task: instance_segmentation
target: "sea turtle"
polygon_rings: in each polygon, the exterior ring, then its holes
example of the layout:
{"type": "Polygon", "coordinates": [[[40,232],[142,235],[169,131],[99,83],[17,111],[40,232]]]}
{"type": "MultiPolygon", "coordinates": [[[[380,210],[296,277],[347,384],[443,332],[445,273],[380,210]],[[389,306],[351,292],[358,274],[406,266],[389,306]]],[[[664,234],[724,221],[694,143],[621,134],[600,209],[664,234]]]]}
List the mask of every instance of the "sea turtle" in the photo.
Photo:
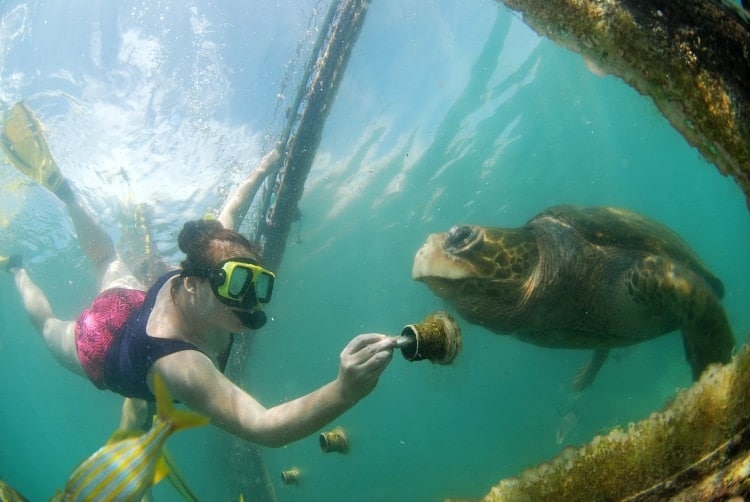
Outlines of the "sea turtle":
{"type": "Polygon", "coordinates": [[[693,379],[697,379],[708,364],[730,361],[734,339],[720,300],[723,295],[723,285],[678,235],[663,225],[631,211],[612,207],[584,207],[562,205],[546,209],[519,228],[497,228],[458,224],[445,233],[432,234],[415,256],[412,275],[454,306],[464,319],[500,334],[510,334],[523,341],[544,347],[594,349],[594,355],[572,383],[579,390],[589,385],[606,359],[610,348],[632,345],[680,329],[682,334],[686,358],[691,367],[693,379]]]}

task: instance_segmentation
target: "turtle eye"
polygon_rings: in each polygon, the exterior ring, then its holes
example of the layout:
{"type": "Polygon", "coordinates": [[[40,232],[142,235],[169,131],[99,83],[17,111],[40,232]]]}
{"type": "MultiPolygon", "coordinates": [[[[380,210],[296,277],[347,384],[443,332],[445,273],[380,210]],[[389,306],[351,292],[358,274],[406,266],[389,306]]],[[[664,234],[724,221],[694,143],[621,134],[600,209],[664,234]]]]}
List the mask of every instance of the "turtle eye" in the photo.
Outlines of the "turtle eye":
{"type": "Polygon", "coordinates": [[[468,225],[457,225],[450,229],[444,244],[444,248],[448,251],[459,251],[473,243],[476,239],[478,234],[476,228],[468,225]]]}

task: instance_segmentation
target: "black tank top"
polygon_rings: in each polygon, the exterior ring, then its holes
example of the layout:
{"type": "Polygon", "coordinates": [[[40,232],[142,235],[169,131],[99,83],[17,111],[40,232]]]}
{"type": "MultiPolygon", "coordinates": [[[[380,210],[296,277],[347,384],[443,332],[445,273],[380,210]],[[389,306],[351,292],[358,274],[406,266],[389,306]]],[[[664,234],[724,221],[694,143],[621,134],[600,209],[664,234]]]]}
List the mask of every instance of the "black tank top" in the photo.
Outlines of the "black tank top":
{"type": "MultiPolygon", "coordinates": [[[[154,401],[155,397],[147,387],[146,378],[149,370],[156,360],[167,355],[184,350],[195,350],[203,353],[198,347],[191,343],[179,340],[151,337],[146,332],[147,323],[154,306],[158,292],[169,279],[178,274],[180,270],[175,270],[161,276],[148,291],[142,304],[132,314],[113,339],[105,355],[104,382],[107,388],[124,396],[154,401]]],[[[232,333],[229,345],[219,360],[220,370],[224,372],[234,338],[232,333]]]]}

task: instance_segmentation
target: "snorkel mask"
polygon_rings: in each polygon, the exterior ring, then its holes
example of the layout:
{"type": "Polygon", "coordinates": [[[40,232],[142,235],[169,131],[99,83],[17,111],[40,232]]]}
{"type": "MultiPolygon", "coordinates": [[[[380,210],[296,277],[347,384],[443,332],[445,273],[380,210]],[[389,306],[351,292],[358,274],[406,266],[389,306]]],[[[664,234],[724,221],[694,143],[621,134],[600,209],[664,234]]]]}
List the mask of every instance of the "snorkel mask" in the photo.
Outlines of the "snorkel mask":
{"type": "Polygon", "coordinates": [[[266,314],[261,310],[250,311],[255,307],[269,302],[272,294],[275,277],[273,273],[256,264],[253,260],[246,258],[231,258],[220,263],[215,267],[191,267],[181,273],[185,276],[207,277],[216,297],[224,304],[235,309],[242,309],[233,311],[246,326],[252,329],[258,329],[266,323],[266,314]]]}

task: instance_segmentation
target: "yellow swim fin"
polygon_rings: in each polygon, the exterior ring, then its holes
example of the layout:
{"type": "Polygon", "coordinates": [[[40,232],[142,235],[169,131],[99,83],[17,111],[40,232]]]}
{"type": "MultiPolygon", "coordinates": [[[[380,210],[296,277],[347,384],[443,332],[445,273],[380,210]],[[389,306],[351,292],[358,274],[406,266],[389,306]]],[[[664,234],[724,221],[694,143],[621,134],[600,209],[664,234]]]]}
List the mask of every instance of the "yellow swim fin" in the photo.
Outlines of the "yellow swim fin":
{"type": "Polygon", "coordinates": [[[57,165],[52,156],[42,130],[41,124],[24,102],[20,101],[13,106],[5,120],[0,137],[0,145],[10,161],[19,171],[55,193],[64,180],[57,165]]]}

